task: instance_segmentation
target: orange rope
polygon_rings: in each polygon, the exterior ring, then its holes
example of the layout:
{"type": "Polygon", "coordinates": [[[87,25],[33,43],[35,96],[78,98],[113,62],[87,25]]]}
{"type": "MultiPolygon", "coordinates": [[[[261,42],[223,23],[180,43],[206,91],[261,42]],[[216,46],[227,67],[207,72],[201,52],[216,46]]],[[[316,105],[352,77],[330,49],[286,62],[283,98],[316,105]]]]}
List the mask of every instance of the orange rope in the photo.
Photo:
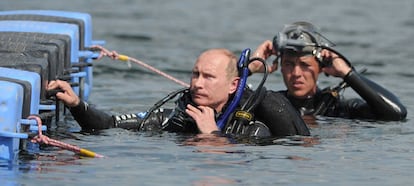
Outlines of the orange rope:
{"type": "Polygon", "coordinates": [[[110,57],[110,58],[115,60],[116,59],[122,61],[127,61],[127,62],[131,61],[144,67],[169,79],[185,87],[189,87],[190,85],[171,76],[165,73],[160,70],[153,67],[137,59],[124,55],[119,54],[115,51],[110,51],[101,46],[97,45],[95,45],[90,48],[100,49],[99,50],[101,51],[99,55],[98,59],[100,59],[105,56],[110,57]]]}
{"type": "Polygon", "coordinates": [[[32,138],[31,141],[31,142],[36,143],[42,143],[50,145],[57,147],[74,152],[84,156],[91,157],[95,157],[100,158],[105,157],[101,155],[85,149],[78,147],[74,145],[69,144],[53,139],[50,138],[42,134],[42,123],[41,119],[37,116],[32,115],[27,118],[29,119],[33,119],[37,121],[38,127],[38,135],[32,138]]]}

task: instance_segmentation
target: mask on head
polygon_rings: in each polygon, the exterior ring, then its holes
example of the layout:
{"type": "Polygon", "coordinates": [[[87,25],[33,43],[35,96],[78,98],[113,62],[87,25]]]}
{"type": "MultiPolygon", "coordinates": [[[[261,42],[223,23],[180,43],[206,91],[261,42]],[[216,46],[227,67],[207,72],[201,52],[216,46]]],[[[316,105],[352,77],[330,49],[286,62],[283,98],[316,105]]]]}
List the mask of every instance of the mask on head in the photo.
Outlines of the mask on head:
{"type": "Polygon", "coordinates": [[[293,52],[299,55],[311,55],[315,56],[319,63],[320,63],[321,67],[326,66],[323,62],[320,52],[322,47],[332,47],[336,45],[321,35],[316,27],[310,23],[306,22],[296,22],[290,25],[286,25],[284,29],[276,35],[273,39],[273,47],[277,52],[278,56],[282,56],[284,52],[293,52]]]}

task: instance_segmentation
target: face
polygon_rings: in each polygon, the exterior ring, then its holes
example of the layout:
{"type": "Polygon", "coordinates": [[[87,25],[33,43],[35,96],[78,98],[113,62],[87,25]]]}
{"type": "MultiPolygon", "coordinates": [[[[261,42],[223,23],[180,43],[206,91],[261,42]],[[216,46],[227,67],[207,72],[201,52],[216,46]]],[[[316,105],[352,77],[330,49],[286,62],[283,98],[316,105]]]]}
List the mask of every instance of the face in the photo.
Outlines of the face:
{"type": "Polygon", "coordinates": [[[315,58],[315,57],[310,55],[306,56],[300,56],[300,57],[292,55],[287,55],[283,57],[281,65],[281,70],[284,80],[285,85],[288,89],[288,94],[298,98],[306,98],[312,96],[316,93],[317,87],[317,83],[316,85],[317,80],[320,70],[318,63],[315,58]]]}
{"type": "Polygon", "coordinates": [[[237,87],[238,77],[228,77],[226,69],[230,59],[225,55],[219,51],[214,50],[205,52],[199,57],[192,71],[192,75],[190,88],[192,93],[192,99],[197,105],[208,106],[214,109],[219,112],[221,111],[223,107],[227,102],[230,94],[234,93],[237,87]]]}

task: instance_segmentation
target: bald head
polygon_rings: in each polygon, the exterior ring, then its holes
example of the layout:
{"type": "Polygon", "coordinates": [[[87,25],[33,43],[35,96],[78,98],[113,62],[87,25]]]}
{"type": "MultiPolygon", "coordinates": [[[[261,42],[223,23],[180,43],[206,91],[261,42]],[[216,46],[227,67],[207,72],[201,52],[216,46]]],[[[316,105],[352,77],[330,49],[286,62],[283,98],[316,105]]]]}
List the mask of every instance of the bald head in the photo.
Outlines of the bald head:
{"type": "Polygon", "coordinates": [[[225,68],[227,75],[226,73],[227,78],[232,79],[230,78],[236,77],[238,76],[237,63],[237,58],[234,53],[227,49],[221,48],[215,48],[213,49],[209,49],[204,51],[199,57],[197,61],[197,62],[204,58],[211,58],[213,59],[209,62],[213,62],[215,61],[220,64],[223,68],[225,68]]]}

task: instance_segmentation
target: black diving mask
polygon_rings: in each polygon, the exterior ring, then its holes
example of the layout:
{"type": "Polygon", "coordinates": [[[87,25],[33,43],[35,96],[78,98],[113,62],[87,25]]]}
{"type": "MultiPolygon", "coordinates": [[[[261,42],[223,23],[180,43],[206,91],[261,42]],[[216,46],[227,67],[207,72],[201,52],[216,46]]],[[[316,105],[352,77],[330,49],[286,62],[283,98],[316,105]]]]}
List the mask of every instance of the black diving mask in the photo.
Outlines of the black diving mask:
{"type": "Polygon", "coordinates": [[[316,57],[318,61],[323,61],[320,55],[321,47],[332,47],[336,45],[324,37],[318,32],[316,27],[309,23],[305,22],[297,22],[290,25],[286,25],[284,29],[276,35],[273,39],[273,47],[279,56],[283,55],[284,52],[295,53],[301,56],[312,55],[316,57]]]}

